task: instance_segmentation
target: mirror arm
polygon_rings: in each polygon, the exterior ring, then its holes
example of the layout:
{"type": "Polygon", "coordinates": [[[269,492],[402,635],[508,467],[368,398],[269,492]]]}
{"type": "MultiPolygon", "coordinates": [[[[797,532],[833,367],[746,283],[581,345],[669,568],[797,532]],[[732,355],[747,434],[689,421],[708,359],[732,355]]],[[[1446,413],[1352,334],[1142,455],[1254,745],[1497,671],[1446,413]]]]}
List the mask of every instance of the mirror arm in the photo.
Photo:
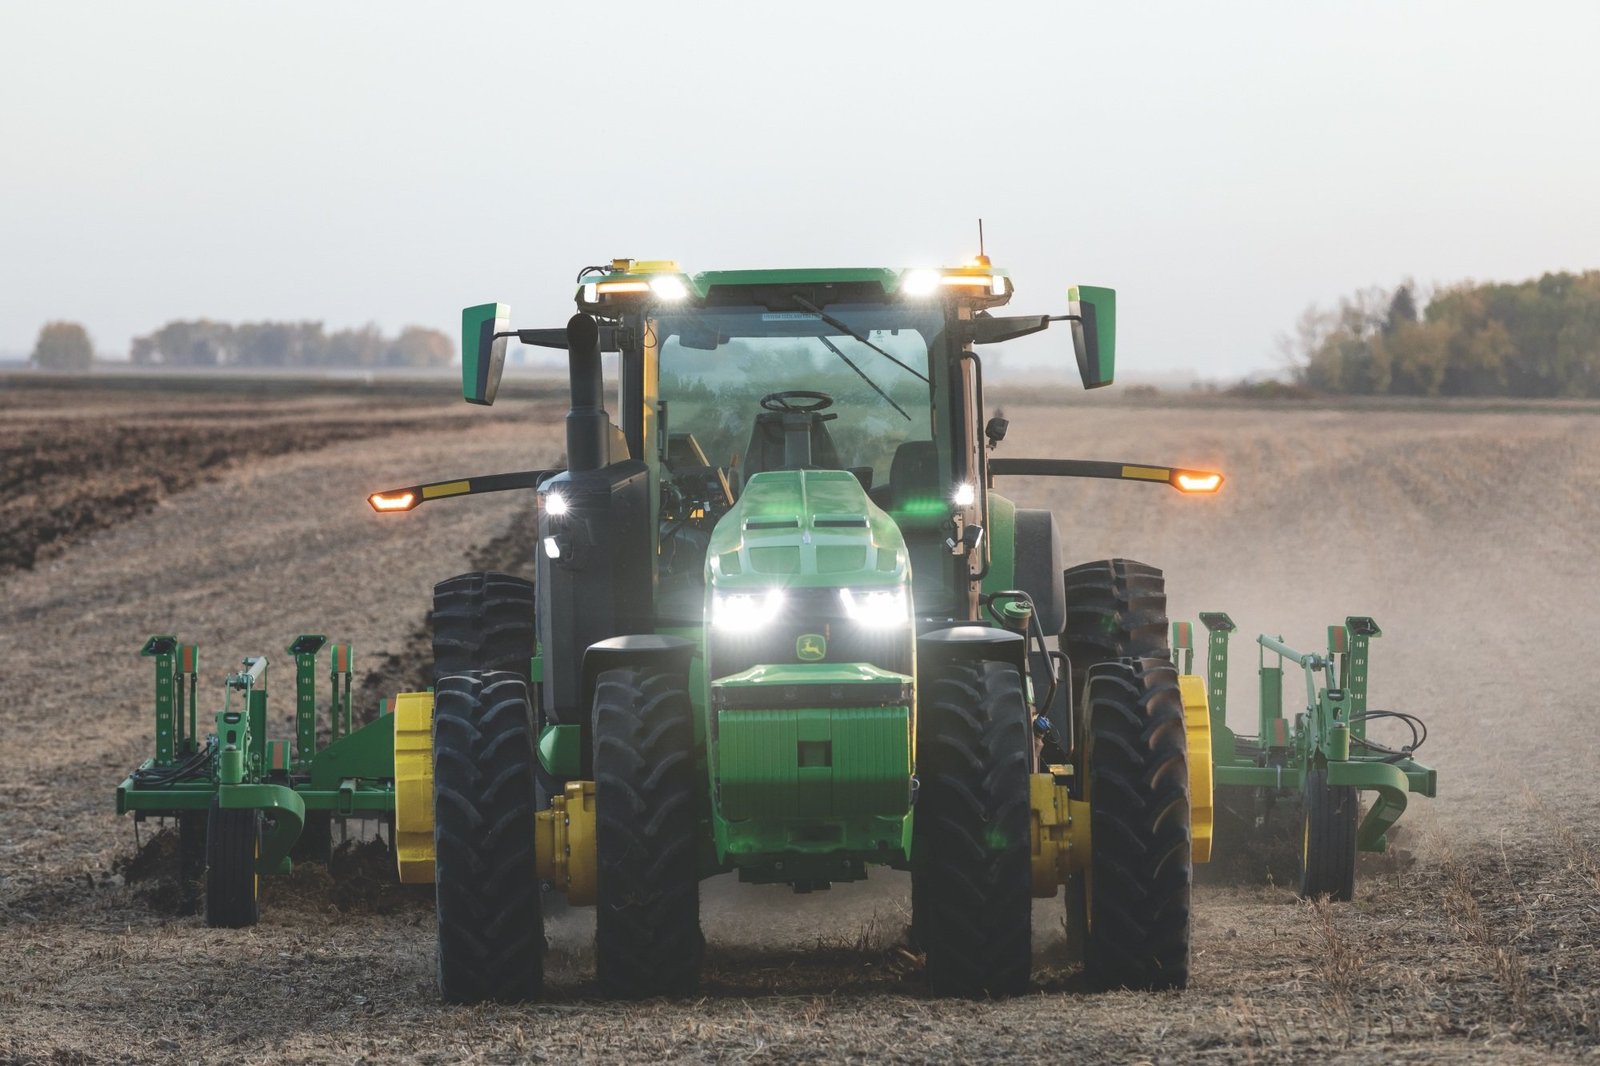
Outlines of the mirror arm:
{"type": "MultiPolygon", "coordinates": [[[[521,329],[495,333],[495,338],[514,337],[523,345],[557,349],[564,351],[568,349],[567,331],[565,327],[539,329],[521,329]]],[[[601,325],[599,331],[601,352],[621,352],[617,328],[608,325],[601,325]]]]}
{"type": "Polygon", "coordinates": [[[972,344],[984,345],[1010,341],[1045,330],[1052,322],[1083,322],[1082,315],[1067,314],[1052,316],[1039,316],[977,317],[971,320],[968,330],[972,344]]]}
{"type": "Polygon", "coordinates": [[[1166,484],[1185,493],[1212,493],[1219,489],[1224,479],[1219,472],[1111,461],[1031,458],[996,458],[988,459],[987,473],[990,480],[997,476],[1061,477],[1107,479],[1166,484]]]}
{"type": "Polygon", "coordinates": [[[367,499],[373,509],[381,513],[394,513],[412,510],[429,500],[500,491],[537,488],[540,483],[560,472],[564,468],[553,468],[495,474],[403,487],[370,494],[367,499]]]}

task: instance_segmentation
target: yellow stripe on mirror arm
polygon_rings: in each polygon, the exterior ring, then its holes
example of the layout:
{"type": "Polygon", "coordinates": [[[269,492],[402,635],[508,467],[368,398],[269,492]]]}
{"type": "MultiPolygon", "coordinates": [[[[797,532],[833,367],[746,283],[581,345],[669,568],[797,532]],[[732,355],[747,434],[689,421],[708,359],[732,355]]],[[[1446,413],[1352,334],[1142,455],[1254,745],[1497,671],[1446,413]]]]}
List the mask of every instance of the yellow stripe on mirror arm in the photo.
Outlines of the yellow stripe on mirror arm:
{"type": "Polygon", "coordinates": [[[422,486],[421,491],[423,499],[432,499],[470,493],[470,480],[458,480],[450,482],[439,483],[422,486]]]}

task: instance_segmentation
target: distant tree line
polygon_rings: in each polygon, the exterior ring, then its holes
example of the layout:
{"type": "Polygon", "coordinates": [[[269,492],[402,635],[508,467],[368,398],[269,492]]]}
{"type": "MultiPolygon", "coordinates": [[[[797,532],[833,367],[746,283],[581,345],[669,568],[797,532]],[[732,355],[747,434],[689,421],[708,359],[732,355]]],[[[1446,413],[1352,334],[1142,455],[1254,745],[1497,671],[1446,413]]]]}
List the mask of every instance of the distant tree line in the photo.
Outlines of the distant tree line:
{"type": "Polygon", "coordinates": [[[1351,394],[1435,396],[1600,397],[1600,271],[1547,274],[1536,280],[1509,284],[1461,284],[1433,292],[1420,311],[1418,287],[1409,281],[1390,291],[1375,287],[1344,298],[1335,309],[1312,308],[1304,315],[1287,345],[1299,383],[1319,390],[1351,394]]]}
{"type": "Polygon", "coordinates": [[[90,369],[93,361],[93,347],[87,331],[81,324],[65,321],[51,321],[42,327],[31,356],[32,362],[41,369],[67,371],[81,371],[90,369]]]}
{"type": "Polygon", "coordinates": [[[137,365],[271,367],[427,367],[448,365],[456,356],[453,340],[437,330],[409,325],[394,337],[387,337],[374,325],[326,333],[321,322],[264,322],[232,324],[203,320],[171,321],[149,335],[133,338],[130,360],[137,365]]]}

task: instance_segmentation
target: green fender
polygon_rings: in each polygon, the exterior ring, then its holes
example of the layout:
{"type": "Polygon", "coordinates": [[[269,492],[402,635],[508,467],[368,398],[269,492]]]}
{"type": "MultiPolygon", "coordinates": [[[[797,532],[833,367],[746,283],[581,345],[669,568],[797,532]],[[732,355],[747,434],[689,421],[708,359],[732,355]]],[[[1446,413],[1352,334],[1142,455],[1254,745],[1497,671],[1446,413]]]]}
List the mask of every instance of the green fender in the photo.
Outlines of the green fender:
{"type": "Polygon", "coordinates": [[[1352,786],[1358,789],[1374,791],[1378,794],[1357,832],[1357,847],[1363,851],[1382,852],[1387,846],[1386,833],[1406,809],[1409,780],[1404,772],[1391,763],[1331,761],[1327,765],[1329,786],[1352,786]]]}
{"type": "Polygon", "coordinates": [[[258,874],[288,873],[291,868],[288,855],[303,829],[305,808],[301,797],[288,787],[272,784],[223,784],[218,789],[219,806],[224,809],[258,809],[273,815],[263,839],[256,867],[258,874]]]}

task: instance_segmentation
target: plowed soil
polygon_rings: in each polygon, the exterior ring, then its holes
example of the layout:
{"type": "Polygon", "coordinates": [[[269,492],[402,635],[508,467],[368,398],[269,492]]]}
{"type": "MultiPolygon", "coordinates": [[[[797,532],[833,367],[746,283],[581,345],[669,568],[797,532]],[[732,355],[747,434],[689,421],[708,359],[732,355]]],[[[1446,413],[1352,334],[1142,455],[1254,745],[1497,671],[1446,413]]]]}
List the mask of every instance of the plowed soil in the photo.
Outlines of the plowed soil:
{"type": "Polygon", "coordinates": [[[1217,498],[1187,499],[1156,485],[1034,481],[998,487],[1026,505],[1055,507],[1066,525],[1068,561],[1128,555],[1166,568],[1174,619],[1224,609],[1239,623],[1232,720],[1247,732],[1253,708],[1250,634],[1268,630],[1306,648],[1346,614],[1373,614],[1385,630],[1373,651],[1373,704],[1422,715],[1432,732],[1421,756],[1440,770],[1440,799],[1413,800],[1392,853],[1364,863],[1354,903],[1309,904],[1279,885],[1222,880],[1197,886],[1194,978],[1184,994],[1088,994],[1064,954],[1059,899],[1036,906],[1036,990],[1009,1002],[949,1002],[923,994],[920,960],[904,948],[909,885],[893,875],[810,895],[711,881],[703,891],[710,971],[696,1000],[614,1004],[598,1000],[589,953],[592,914],[551,905],[549,1002],[523,1007],[445,1008],[434,993],[432,898],[393,885],[381,846],[353,841],[332,864],[265,881],[263,922],[249,931],[208,930],[194,911],[193,889],[172,879],[171,842],[112,814],[114,785],[151,750],[149,664],[134,653],[151,632],[172,632],[201,645],[204,695],[242,654],[276,654],[274,735],[287,734],[283,645],[303,631],[350,639],[376,693],[407,675],[435,580],[475,565],[526,566],[526,537],[507,536],[529,504],[519,493],[431,503],[406,516],[377,517],[362,500],[373,488],[547,464],[560,454],[561,409],[525,400],[481,412],[418,397],[399,409],[356,395],[218,404],[216,397],[0,391],[0,440],[6,475],[0,554],[0,1063],[470,1061],[1592,1061],[1600,1057],[1600,708],[1594,667],[1600,598],[1600,418],[1556,407],[1512,412],[1135,404],[1010,405],[1005,455],[1066,455],[1221,467],[1230,480],[1217,498]]]}

